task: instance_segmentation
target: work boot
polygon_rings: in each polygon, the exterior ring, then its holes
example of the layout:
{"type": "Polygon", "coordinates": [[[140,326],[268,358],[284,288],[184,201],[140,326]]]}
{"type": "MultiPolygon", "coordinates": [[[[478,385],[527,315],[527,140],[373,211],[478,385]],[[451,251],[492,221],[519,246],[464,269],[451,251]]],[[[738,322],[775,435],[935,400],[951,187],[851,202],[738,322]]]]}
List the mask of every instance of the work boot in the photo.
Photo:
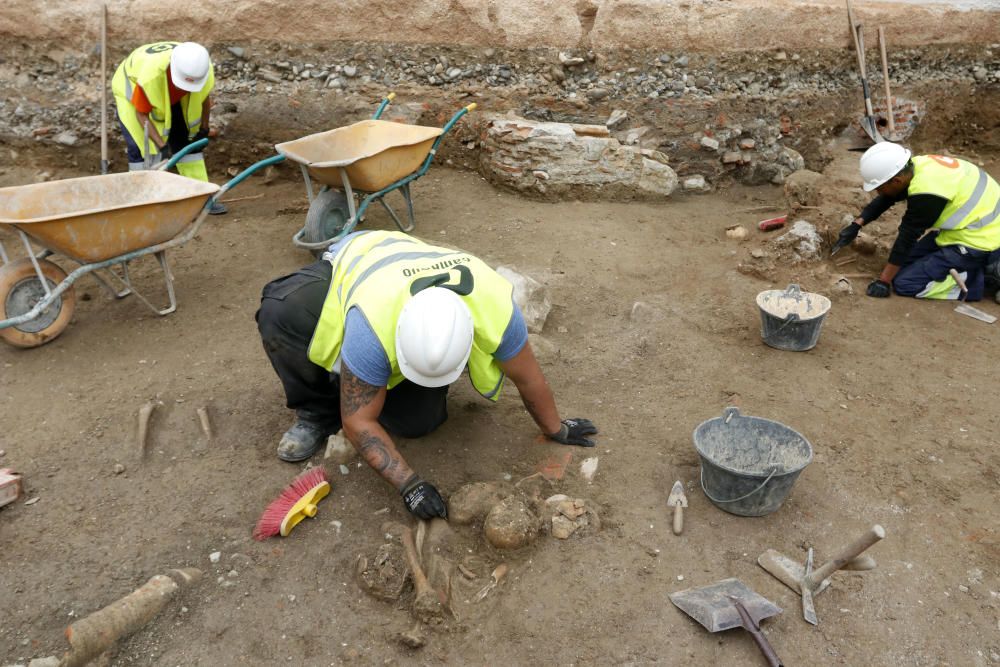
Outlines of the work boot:
{"type": "Polygon", "coordinates": [[[320,425],[315,423],[297,419],[293,425],[285,432],[277,448],[277,457],[288,462],[297,462],[305,460],[311,457],[325,441],[329,434],[329,430],[320,425]]]}
{"type": "Polygon", "coordinates": [[[227,213],[228,211],[227,207],[218,201],[214,201],[211,206],[209,210],[209,215],[222,215],[227,213]]]}

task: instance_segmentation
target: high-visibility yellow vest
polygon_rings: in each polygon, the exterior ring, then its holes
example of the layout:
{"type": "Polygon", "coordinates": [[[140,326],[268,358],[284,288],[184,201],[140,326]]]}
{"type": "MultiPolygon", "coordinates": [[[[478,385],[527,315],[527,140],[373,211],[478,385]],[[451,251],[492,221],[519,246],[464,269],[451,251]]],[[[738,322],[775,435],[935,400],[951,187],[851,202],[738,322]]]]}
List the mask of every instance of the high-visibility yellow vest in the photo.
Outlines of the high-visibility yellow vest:
{"type": "MultiPolygon", "coordinates": [[[[123,108],[130,108],[135,84],[142,88],[153,109],[149,115],[155,129],[164,137],[168,137],[171,126],[171,108],[168,81],[171,51],[179,43],[166,41],[144,45],[137,48],[119,65],[112,80],[112,90],[118,104],[121,119],[142,150],[143,129],[133,113],[120,113],[123,108]],[[122,106],[122,101],[129,102],[126,107],[122,106]]],[[[201,124],[203,103],[214,87],[214,67],[210,62],[208,75],[204,87],[199,91],[187,93],[180,101],[189,137],[198,132],[201,124]]]]}
{"type": "Polygon", "coordinates": [[[1000,185],[982,169],[964,160],[937,155],[913,156],[914,174],[908,188],[908,195],[929,194],[947,199],[948,203],[933,226],[941,230],[937,237],[937,244],[941,246],[959,244],[979,250],[992,251],[1000,248],[1000,185]]]}
{"type": "Polygon", "coordinates": [[[378,338],[390,364],[391,375],[386,387],[391,389],[404,379],[398,364],[395,341],[397,321],[404,305],[413,293],[429,286],[446,287],[458,293],[470,310],[474,326],[474,336],[468,367],[471,380],[477,391],[489,400],[498,400],[505,375],[492,355],[498,349],[513,312],[512,285],[481,260],[465,252],[430,245],[412,236],[399,232],[371,231],[361,233],[351,239],[330,261],[333,267],[330,287],[308,351],[309,360],[328,370],[332,370],[340,354],[347,312],[352,307],[358,307],[378,338]]]}

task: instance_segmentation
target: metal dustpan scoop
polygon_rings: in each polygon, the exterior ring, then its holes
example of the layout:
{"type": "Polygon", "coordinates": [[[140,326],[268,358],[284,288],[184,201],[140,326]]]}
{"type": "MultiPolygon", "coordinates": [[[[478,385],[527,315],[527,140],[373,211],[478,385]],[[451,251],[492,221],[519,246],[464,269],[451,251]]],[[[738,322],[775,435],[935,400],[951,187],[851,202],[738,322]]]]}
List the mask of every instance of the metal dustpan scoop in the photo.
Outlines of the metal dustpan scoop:
{"type": "Polygon", "coordinates": [[[759,625],[760,621],[782,613],[782,609],[752,590],[736,578],[730,578],[702,587],[683,590],[669,595],[671,602],[712,633],[742,627],[750,633],[771,667],[781,667],[782,663],[760,630],[759,625]]]}

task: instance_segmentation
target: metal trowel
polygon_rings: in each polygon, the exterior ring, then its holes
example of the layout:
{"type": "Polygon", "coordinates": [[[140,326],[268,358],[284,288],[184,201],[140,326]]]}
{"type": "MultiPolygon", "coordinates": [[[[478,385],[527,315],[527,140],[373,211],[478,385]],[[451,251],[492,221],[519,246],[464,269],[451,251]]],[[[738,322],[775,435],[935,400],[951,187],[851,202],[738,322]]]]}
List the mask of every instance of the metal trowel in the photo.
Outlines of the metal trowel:
{"type": "Polygon", "coordinates": [[[959,313],[987,323],[991,324],[997,321],[997,317],[988,314],[964,302],[968,294],[968,290],[965,281],[955,269],[950,269],[949,273],[960,289],[962,293],[961,303],[955,307],[955,312],[959,313]]]}
{"type": "Polygon", "coordinates": [[[729,578],[704,587],[683,590],[669,595],[671,602],[712,633],[742,627],[749,632],[768,661],[769,667],[782,667],[782,663],[761,631],[759,625],[762,620],[781,613],[782,609],[752,590],[736,578],[729,578]]]}
{"type": "Polygon", "coordinates": [[[684,492],[684,488],[682,482],[678,479],[674,484],[668,497],[667,503],[668,507],[674,507],[673,520],[673,534],[680,535],[683,529],[683,510],[688,507],[688,501],[684,492]]]}

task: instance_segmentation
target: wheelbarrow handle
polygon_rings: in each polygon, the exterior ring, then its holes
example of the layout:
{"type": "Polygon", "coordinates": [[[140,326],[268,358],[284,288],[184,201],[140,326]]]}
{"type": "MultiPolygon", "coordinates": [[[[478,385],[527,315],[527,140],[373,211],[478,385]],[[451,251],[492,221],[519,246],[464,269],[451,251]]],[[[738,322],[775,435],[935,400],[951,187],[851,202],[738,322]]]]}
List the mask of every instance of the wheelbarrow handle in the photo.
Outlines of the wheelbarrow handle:
{"type": "Polygon", "coordinates": [[[374,120],[378,120],[385,109],[394,99],[396,96],[396,92],[390,92],[387,97],[383,99],[372,118],[374,120]]]}
{"type": "Polygon", "coordinates": [[[279,163],[285,160],[285,156],[281,155],[275,155],[257,162],[245,169],[223,185],[217,193],[206,202],[206,207],[211,206],[212,202],[216,201],[227,191],[244,180],[253,173],[264,167],[279,163]]]}
{"type": "Polygon", "coordinates": [[[203,138],[186,146],[171,157],[169,161],[156,166],[155,169],[160,170],[168,170],[172,168],[185,156],[194,151],[204,148],[209,142],[209,138],[203,138]]]}

